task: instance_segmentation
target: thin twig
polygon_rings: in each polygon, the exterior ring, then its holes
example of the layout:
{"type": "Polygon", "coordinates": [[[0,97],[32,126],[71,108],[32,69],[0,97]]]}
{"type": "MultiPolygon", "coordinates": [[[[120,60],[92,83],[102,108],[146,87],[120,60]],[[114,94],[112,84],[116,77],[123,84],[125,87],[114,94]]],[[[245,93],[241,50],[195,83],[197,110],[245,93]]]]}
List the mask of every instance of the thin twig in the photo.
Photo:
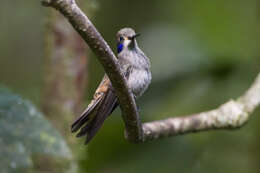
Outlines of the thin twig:
{"type": "Polygon", "coordinates": [[[109,77],[118,97],[124,120],[126,129],[126,138],[132,142],[137,142],[158,139],[162,137],[167,137],[192,132],[203,131],[213,129],[232,129],[240,127],[246,123],[254,109],[260,104],[260,73],[256,80],[245,94],[235,101],[231,100],[216,109],[209,111],[183,117],[170,118],[168,119],[145,123],[142,125],[140,120],[135,101],[132,94],[129,90],[126,84],[126,81],[120,70],[120,67],[114,54],[108,45],[87,17],[76,4],[74,0],[42,0],[42,4],[46,6],[50,6],[61,12],[69,21],[75,29],[81,36],[97,56],[98,59],[103,66],[106,72],[109,77]]]}

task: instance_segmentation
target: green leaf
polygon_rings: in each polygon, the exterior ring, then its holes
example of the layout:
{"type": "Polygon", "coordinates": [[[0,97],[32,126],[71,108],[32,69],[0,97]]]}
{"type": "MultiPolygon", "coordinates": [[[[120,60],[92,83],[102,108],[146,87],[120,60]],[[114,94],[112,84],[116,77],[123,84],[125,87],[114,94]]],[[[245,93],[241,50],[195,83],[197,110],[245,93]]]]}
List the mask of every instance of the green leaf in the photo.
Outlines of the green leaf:
{"type": "Polygon", "coordinates": [[[57,172],[73,169],[72,156],[71,152],[64,140],[55,128],[46,120],[41,112],[39,112],[31,102],[23,99],[19,96],[10,92],[9,90],[1,86],[0,87],[0,155],[2,156],[0,159],[0,172],[4,173],[7,172],[26,172],[31,171],[35,172],[36,170],[47,171],[52,170],[53,166],[57,172]]]}

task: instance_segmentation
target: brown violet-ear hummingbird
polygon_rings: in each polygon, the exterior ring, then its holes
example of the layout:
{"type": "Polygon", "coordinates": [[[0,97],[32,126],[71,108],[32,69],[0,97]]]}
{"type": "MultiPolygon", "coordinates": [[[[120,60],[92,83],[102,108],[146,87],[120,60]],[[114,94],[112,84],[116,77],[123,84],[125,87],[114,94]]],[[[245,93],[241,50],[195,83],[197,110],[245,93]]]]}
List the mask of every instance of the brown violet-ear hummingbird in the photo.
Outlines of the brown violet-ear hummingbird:
{"type": "MultiPolygon", "coordinates": [[[[138,46],[136,38],[140,34],[136,34],[134,30],[130,28],[123,28],[116,34],[117,40],[117,55],[121,70],[125,76],[127,83],[128,87],[135,97],[136,98],[140,97],[148,87],[151,81],[150,62],[146,56],[138,46]]],[[[86,136],[85,145],[93,138],[104,122],[104,121],[114,110],[118,105],[118,100],[112,85],[107,75],[106,74],[96,90],[94,96],[92,100],[80,117],[75,120],[71,127],[71,131],[75,132],[79,131],[76,136],[81,137],[86,136]]]]}

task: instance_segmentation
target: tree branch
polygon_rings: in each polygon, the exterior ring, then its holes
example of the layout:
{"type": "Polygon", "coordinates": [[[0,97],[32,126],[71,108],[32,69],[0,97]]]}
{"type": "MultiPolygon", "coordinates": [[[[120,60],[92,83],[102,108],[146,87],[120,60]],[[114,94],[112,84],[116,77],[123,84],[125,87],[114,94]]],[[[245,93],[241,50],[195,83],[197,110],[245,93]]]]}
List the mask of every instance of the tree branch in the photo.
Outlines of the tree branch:
{"type": "Polygon", "coordinates": [[[157,139],[161,137],[167,137],[192,132],[203,131],[213,129],[236,128],[240,127],[246,123],[254,109],[260,104],[260,73],[256,80],[249,90],[245,94],[235,101],[233,100],[229,101],[218,108],[210,111],[183,117],[170,118],[168,119],[145,123],[142,125],[138,114],[135,101],[132,94],[129,90],[126,84],[126,81],[120,70],[120,67],[114,54],[108,45],[84,13],[79,9],[74,0],[42,0],[42,4],[46,6],[50,6],[61,12],[69,21],[75,29],[81,36],[97,56],[98,59],[103,66],[106,72],[109,77],[118,97],[124,120],[126,129],[126,138],[130,141],[137,142],[157,139]]]}
{"type": "Polygon", "coordinates": [[[67,18],[74,28],[81,36],[97,56],[98,59],[103,66],[115,90],[118,97],[127,133],[127,139],[134,142],[142,141],[143,135],[141,124],[133,95],[129,90],[127,86],[126,81],[123,75],[120,70],[120,67],[116,58],[116,57],[108,45],[100,34],[85,14],[81,10],[77,5],[74,0],[42,0],[42,4],[46,6],[50,6],[56,9],[60,12],[67,18]]]}
{"type": "Polygon", "coordinates": [[[255,108],[260,104],[260,72],[255,81],[245,94],[237,99],[236,101],[232,100],[229,101],[218,108],[213,110],[192,115],[181,117],[171,118],[152,122],[144,123],[143,126],[144,136],[144,140],[152,140],[157,139],[161,137],[166,137],[184,134],[192,132],[205,131],[212,129],[231,129],[238,128],[242,126],[247,122],[255,108]]]}

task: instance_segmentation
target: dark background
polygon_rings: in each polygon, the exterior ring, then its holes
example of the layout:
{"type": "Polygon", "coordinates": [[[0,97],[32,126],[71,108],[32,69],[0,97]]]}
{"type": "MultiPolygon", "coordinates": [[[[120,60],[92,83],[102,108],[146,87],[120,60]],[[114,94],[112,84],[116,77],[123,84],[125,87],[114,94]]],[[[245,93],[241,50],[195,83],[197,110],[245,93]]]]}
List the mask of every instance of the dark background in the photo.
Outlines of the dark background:
{"type": "MultiPolygon", "coordinates": [[[[210,1],[202,0],[193,1],[189,0],[167,0],[163,1],[155,0],[146,1],[134,0],[96,0],[89,3],[93,11],[86,11],[86,14],[91,13],[91,19],[94,24],[115,51],[115,34],[122,27],[132,27],[141,35],[138,39],[139,46],[151,60],[153,78],[152,83],[147,91],[138,102],[143,122],[204,111],[215,108],[230,99],[234,99],[243,94],[253,81],[260,69],[260,4],[258,0],[214,0],[210,1]]],[[[242,129],[227,131],[223,130],[198,133],[164,139],[143,144],[131,144],[125,140],[123,134],[124,126],[118,110],[107,120],[102,129],[91,143],[86,147],[81,143],[77,145],[85,154],[80,161],[81,167],[89,172],[146,172],[219,173],[256,173],[260,171],[259,163],[260,159],[259,116],[259,108],[247,124],[242,129]]],[[[43,90],[44,38],[46,17],[50,9],[41,6],[39,1],[2,0],[0,8],[0,82],[23,97],[29,99],[40,108],[42,103],[43,90]]],[[[103,75],[103,70],[92,53],[90,60],[88,84],[85,102],[87,104],[103,75]]]]}

